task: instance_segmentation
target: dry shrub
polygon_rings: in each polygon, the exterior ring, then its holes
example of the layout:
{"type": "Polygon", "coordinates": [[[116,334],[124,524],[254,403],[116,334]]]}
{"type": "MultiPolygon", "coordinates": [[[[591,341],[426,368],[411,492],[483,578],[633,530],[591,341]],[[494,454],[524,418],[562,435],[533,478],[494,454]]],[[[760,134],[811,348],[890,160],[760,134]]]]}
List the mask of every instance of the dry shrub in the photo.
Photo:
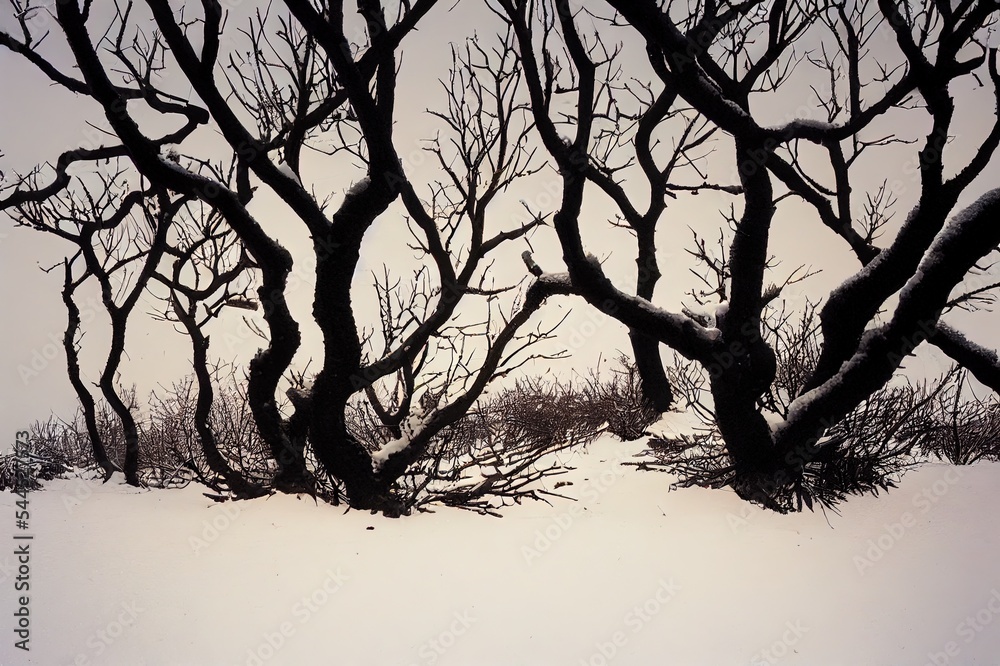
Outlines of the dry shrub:
{"type": "MultiPolygon", "coordinates": [[[[553,494],[538,487],[537,481],[567,471],[553,454],[566,449],[587,444],[607,430],[625,439],[638,439],[659,415],[645,406],[640,393],[637,373],[624,356],[607,381],[595,372],[575,381],[555,382],[536,377],[521,378],[511,386],[485,394],[469,412],[438,435],[421,458],[399,482],[399,492],[406,507],[420,509],[438,503],[494,514],[501,507],[527,499],[542,499],[553,494]]],[[[383,423],[365,399],[358,399],[348,411],[348,426],[356,438],[375,450],[394,438],[392,428],[383,423]]],[[[441,396],[425,394],[421,400],[424,411],[436,408],[441,396]]]]}
{"type": "MultiPolygon", "coordinates": [[[[957,463],[997,458],[1000,448],[1000,411],[995,400],[961,400],[966,373],[953,369],[935,381],[883,387],[828,429],[821,439],[793,455],[789,464],[775,471],[768,479],[753,481],[768,489],[765,496],[758,492],[759,504],[780,512],[795,511],[818,504],[831,508],[851,495],[881,492],[893,487],[900,475],[932,454],[957,463]]],[[[715,423],[704,369],[675,355],[668,375],[683,408],[692,410],[703,424],[699,433],[651,438],[647,452],[652,460],[637,464],[641,468],[668,472],[677,476],[676,486],[734,487],[746,480],[739,478],[715,423]]],[[[779,363],[775,381],[759,407],[783,420],[815,361],[820,343],[814,312],[810,306],[795,323],[782,312],[771,313],[765,332],[779,363]]]]}
{"type": "MultiPolygon", "coordinates": [[[[607,430],[624,439],[636,439],[659,416],[642,401],[637,372],[624,356],[606,380],[595,371],[572,382],[552,382],[537,378],[522,378],[509,387],[487,392],[465,416],[438,434],[423,456],[399,481],[397,490],[407,509],[444,504],[495,514],[498,508],[527,498],[542,499],[552,494],[540,488],[539,480],[566,472],[553,453],[588,443],[607,430]]],[[[226,496],[226,483],[207,466],[194,421],[197,387],[191,376],[151,395],[148,410],[136,410],[135,390],[123,391],[140,428],[141,480],[152,487],[177,487],[196,481],[226,496]]],[[[211,422],[219,451],[235,470],[252,482],[267,486],[275,471],[248,406],[243,384],[231,366],[216,370],[211,422]]],[[[373,452],[394,438],[393,428],[385,425],[362,394],[345,412],[350,432],[373,452]]],[[[49,440],[72,443],[70,461],[80,467],[93,467],[81,414],[72,423],[49,423],[49,440]]],[[[112,461],[120,465],[124,456],[124,441],[116,414],[102,403],[98,407],[98,427],[112,461]]],[[[310,447],[306,447],[307,464],[316,477],[316,495],[335,503],[344,495],[341,483],[322,473],[310,447]]],[[[441,395],[424,394],[424,410],[436,408],[441,395]]]]}
{"type": "Polygon", "coordinates": [[[921,447],[926,454],[959,465],[967,465],[983,460],[1000,460],[1000,403],[993,394],[984,399],[979,397],[968,386],[967,373],[962,371],[954,385],[939,395],[936,400],[934,413],[927,428],[927,435],[921,447]]]}

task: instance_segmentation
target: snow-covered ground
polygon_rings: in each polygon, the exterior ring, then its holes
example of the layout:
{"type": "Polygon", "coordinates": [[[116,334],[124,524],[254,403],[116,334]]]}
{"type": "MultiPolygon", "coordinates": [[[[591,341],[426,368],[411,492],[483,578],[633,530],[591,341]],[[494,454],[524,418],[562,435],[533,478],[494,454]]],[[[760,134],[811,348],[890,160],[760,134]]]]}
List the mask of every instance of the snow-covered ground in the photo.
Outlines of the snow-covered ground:
{"type": "Polygon", "coordinates": [[[642,447],[606,437],[567,457],[577,469],[559,479],[579,500],[514,506],[501,520],[450,509],[394,520],[283,496],[221,506],[193,486],[179,491],[145,491],[80,478],[48,482],[46,491],[30,494],[30,528],[15,530],[15,496],[6,492],[0,500],[4,601],[0,662],[6,664],[409,665],[800,664],[901,665],[1000,664],[1000,537],[995,515],[1000,502],[1000,465],[984,464],[964,469],[930,464],[908,474],[889,496],[854,498],[836,514],[773,515],[747,505],[728,492],[695,489],[668,492],[670,477],[619,466],[642,447]],[[17,559],[13,533],[30,534],[30,653],[15,649],[17,559]]]}

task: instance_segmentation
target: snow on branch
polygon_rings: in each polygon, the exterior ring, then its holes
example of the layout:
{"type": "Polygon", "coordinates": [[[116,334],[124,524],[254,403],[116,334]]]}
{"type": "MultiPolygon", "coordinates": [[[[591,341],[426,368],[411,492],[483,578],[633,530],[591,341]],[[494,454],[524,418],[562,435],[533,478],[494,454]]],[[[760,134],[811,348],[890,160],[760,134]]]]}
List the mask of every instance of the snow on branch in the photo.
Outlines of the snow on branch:
{"type": "Polygon", "coordinates": [[[419,399],[412,404],[410,413],[402,422],[399,427],[401,433],[400,437],[388,441],[371,455],[373,471],[379,472],[392,455],[399,453],[409,447],[414,439],[426,425],[433,412],[424,407],[425,399],[419,399]]]}
{"type": "Polygon", "coordinates": [[[1000,394],[1000,360],[996,350],[990,349],[980,345],[970,340],[962,333],[942,322],[938,322],[934,335],[930,338],[930,342],[935,345],[954,361],[971,372],[976,379],[996,392],[1000,394]]]}
{"type": "MultiPolygon", "coordinates": [[[[1000,212],[1000,187],[988,192],[957,214],[937,236],[912,276],[900,292],[898,304],[888,323],[865,332],[855,352],[830,379],[801,395],[790,405],[786,424],[775,433],[775,438],[787,442],[801,440],[832,424],[856,407],[865,397],[886,384],[908,355],[922,342],[933,338],[938,320],[952,289],[978,261],[1000,243],[1000,228],[994,223],[1000,212]]],[[[972,350],[970,343],[956,340],[956,349],[972,350]]]]}
{"type": "Polygon", "coordinates": [[[291,168],[286,162],[282,161],[277,165],[277,169],[281,174],[294,181],[299,185],[302,186],[301,180],[299,177],[291,168]]]}

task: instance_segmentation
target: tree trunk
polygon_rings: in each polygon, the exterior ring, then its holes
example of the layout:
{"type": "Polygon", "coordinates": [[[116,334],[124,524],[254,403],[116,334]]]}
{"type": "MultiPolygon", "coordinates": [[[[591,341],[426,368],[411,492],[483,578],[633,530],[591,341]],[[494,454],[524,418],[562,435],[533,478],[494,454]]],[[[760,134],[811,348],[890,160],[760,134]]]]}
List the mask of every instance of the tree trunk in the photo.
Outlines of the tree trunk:
{"type": "Polygon", "coordinates": [[[209,346],[209,340],[198,327],[193,314],[184,312],[175,299],[174,308],[192,341],[193,352],[192,361],[198,388],[194,418],[195,425],[206,461],[211,470],[222,477],[237,498],[246,499],[266,495],[267,491],[261,487],[248,481],[242,474],[234,470],[218,448],[214,431],[210,423],[210,413],[214,398],[214,391],[211,375],[207,366],[207,353],[209,346]]]}
{"type": "Polygon", "coordinates": [[[97,423],[95,400],[83,381],[81,375],[78,352],[75,343],[76,335],[81,324],[80,311],[73,298],[75,287],[72,282],[70,265],[66,263],[66,281],[62,296],[68,315],[68,322],[63,340],[63,344],[67,359],[67,370],[69,379],[80,402],[85,424],[95,460],[104,472],[104,482],[108,481],[114,472],[122,470],[109,457],[97,423]]]}
{"type": "Polygon", "coordinates": [[[711,381],[713,400],[716,405],[725,405],[723,409],[716,408],[716,422],[733,466],[734,481],[731,486],[740,497],[780,511],[772,498],[774,491],[792,481],[792,476],[779,450],[774,444],[769,424],[760,412],[753,396],[755,392],[740,383],[746,381],[746,373],[730,368],[714,375],[711,381]]]}
{"type": "Polygon", "coordinates": [[[767,153],[764,148],[738,139],[736,143],[736,157],[745,194],[745,206],[730,249],[731,286],[729,309],[718,325],[725,348],[709,367],[717,422],[735,469],[736,478],[734,487],[741,496],[749,495],[767,506],[767,488],[782,484],[782,465],[774,445],[769,425],[759,410],[758,402],[773,382],[777,367],[775,354],[761,336],[763,277],[767,264],[767,253],[770,225],[774,212],[773,193],[765,162],[767,153]]]}
{"type": "Polygon", "coordinates": [[[269,328],[270,343],[267,349],[259,351],[249,364],[247,397],[249,405],[262,439],[268,446],[278,468],[274,481],[275,487],[284,493],[313,492],[312,478],[307,469],[302,449],[289,440],[276,401],[277,386],[299,347],[301,339],[299,327],[288,309],[284,294],[288,274],[291,269],[291,257],[282,251],[283,262],[260,262],[264,282],[257,291],[264,309],[264,316],[269,328]]]}
{"type": "Polygon", "coordinates": [[[628,332],[633,352],[633,356],[640,380],[640,385],[643,398],[647,405],[658,412],[663,413],[669,410],[673,401],[673,393],[662,362],[659,341],[633,329],[628,332]]]}
{"type": "Polygon", "coordinates": [[[348,430],[345,419],[346,408],[350,397],[365,384],[360,376],[362,351],[351,299],[351,287],[364,233],[374,219],[386,209],[396,196],[386,184],[372,181],[348,196],[335,218],[329,233],[325,237],[313,238],[317,260],[314,317],[324,336],[324,364],[314,381],[311,395],[312,413],[309,438],[317,457],[331,475],[343,481],[349,504],[354,508],[380,510],[389,515],[399,515],[400,504],[377,479],[369,452],[348,430]]]}
{"type": "MultiPolygon", "coordinates": [[[[297,459],[302,460],[302,467],[305,468],[305,451],[308,441],[308,436],[312,415],[312,397],[306,397],[289,392],[294,411],[284,424],[284,436],[287,440],[289,448],[297,459]]],[[[299,476],[300,480],[304,477],[308,491],[315,493],[316,487],[316,479],[312,472],[305,469],[305,473],[299,476]]],[[[290,476],[287,482],[282,481],[287,489],[291,488],[295,478],[290,476]]],[[[337,502],[336,496],[333,503],[337,502]]]]}
{"type": "Polygon", "coordinates": [[[130,409],[122,400],[115,385],[115,378],[125,347],[125,317],[119,312],[111,311],[112,333],[111,347],[108,359],[99,381],[99,385],[105,398],[118,418],[122,426],[125,445],[124,472],[127,484],[141,488],[139,476],[140,449],[138,428],[130,409]]]}
{"type": "MultiPolygon", "coordinates": [[[[668,411],[673,401],[673,393],[662,362],[659,341],[635,329],[630,329],[629,334],[636,368],[639,374],[642,393],[646,404],[661,413],[668,411]]],[[[637,229],[637,277],[636,296],[651,301],[653,297],[656,284],[661,276],[656,258],[655,228],[652,224],[637,229]]]]}

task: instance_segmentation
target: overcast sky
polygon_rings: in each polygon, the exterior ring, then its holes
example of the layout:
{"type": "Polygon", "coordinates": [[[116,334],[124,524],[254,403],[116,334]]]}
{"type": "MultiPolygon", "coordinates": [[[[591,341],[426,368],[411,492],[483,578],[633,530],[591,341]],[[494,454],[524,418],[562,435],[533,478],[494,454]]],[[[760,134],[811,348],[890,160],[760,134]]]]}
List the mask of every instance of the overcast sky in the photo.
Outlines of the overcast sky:
{"type": "MultiPolygon", "coordinates": [[[[0,302],[4,309],[0,376],[4,390],[0,422],[12,441],[13,431],[52,413],[70,418],[76,401],[65,375],[61,341],[66,319],[60,299],[61,271],[44,274],[41,269],[60,262],[69,245],[57,239],[28,229],[14,229],[7,218],[0,220],[0,302]]],[[[86,120],[105,126],[94,104],[49,84],[33,68],[5,50],[0,50],[0,76],[5,90],[0,99],[0,171],[22,171],[94,136],[86,120]]],[[[460,41],[475,29],[485,44],[497,29],[478,3],[466,1],[445,17],[451,2],[440,5],[418,33],[404,41],[397,119],[401,156],[419,162],[420,138],[427,138],[436,126],[424,109],[441,105],[443,98],[437,79],[446,75],[449,58],[448,41],[460,41]]],[[[857,267],[845,244],[819,223],[810,208],[788,201],[780,205],[771,249],[781,262],[774,281],[801,264],[823,272],[786,294],[795,303],[807,294],[817,299],[857,267]]],[[[681,294],[698,284],[690,275],[683,247],[690,245],[689,225],[713,236],[722,221],[719,209],[729,205],[729,197],[706,192],[675,201],[664,220],[658,242],[664,276],[656,302],[677,311],[681,294]]],[[[164,323],[136,316],[130,325],[123,384],[137,384],[142,392],[170,383],[190,371],[188,340],[164,323]]],[[[262,224],[299,258],[301,285],[288,295],[305,337],[297,364],[318,353],[319,333],[311,323],[310,245],[304,227],[272,197],[260,196],[250,207],[262,224]]],[[[552,318],[573,310],[562,331],[562,345],[573,347],[574,358],[557,366],[560,372],[591,367],[599,356],[612,357],[628,347],[623,328],[572,300],[562,299],[550,303],[542,316],[552,318]]],[[[378,222],[367,239],[357,279],[359,315],[370,325],[376,324],[368,274],[385,262],[397,269],[411,264],[404,223],[398,205],[378,222]]],[[[605,260],[609,275],[626,290],[634,286],[634,252],[629,234],[609,228],[610,208],[600,197],[590,192],[586,205],[585,240],[589,250],[605,260]]],[[[917,184],[906,163],[916,154],[912,145],[888,151],[879,160],[863,164],[855,178],[856,189],[873,188],[885,177],[896,183],[898,222],[915,199],[917,184]]],[[[991,90],[955,90],[958,107],[956,147],[961,153],[975,147],[988,130],[992,115],[991,90]]],[[[262,343],[248,335],[238,312],[215,324],[211,332],[215,357],[245,362],[262,343]]],[[[84,289],[80,308],[96,312],[82,341],[85,379],[95,381],[107,349],[106,327],[94,289],[84,289]]],[[[499,226],[509,222],[522,198],[543,209],[558,178],[548,171],[500,205],[494,218],[499,226]]],[[[758,109],[764,117],[780,123],[791,115],[819,116],[802,84],[758,109]]],[[[341,195],[362,174],[346,168],[322,168],[323,162],[311,159],[304,169],[303,180],[341,195]]],[[[1000,318],[991,312],[949,318],[977,341],[995,348],[1000,328],[1000,318]]],[[[537,260],[546,270],[561,270],[560,254],[551,229],[542,229],[530,239],[537,260]]],[[[498,283],[519,279],[525,272],[517,257],[527,244],[519,241],[504,254],[495,273],[498,283]]],[[[914,111],[885,121],[901,136],[917,136],[926,129],[926,117],[914,111]]],[[[929,353],[907,365],[917,374],[939,374],[946,366],[939,354],[929,353]]],[[[968,192],[974,197],[1000,182],[996,161],[968,192]]],[[[718,174],[734,174],[724,161],[729,139],[720,138],[718,174]]],[[[241,23],[254,3],[248,2],[236,7],[230,26],[241,23]]],[[[148,297],[139,304],[137,315],[163,307],[148,297]]],[[[859,208],[864,201],[859,190],[854,203],[859,208]]],[[[58,26],[49,40],[59,43],[58,26]]],[[[10,29],[10,19],[5,17],[0,24],[10,29]]]]}

